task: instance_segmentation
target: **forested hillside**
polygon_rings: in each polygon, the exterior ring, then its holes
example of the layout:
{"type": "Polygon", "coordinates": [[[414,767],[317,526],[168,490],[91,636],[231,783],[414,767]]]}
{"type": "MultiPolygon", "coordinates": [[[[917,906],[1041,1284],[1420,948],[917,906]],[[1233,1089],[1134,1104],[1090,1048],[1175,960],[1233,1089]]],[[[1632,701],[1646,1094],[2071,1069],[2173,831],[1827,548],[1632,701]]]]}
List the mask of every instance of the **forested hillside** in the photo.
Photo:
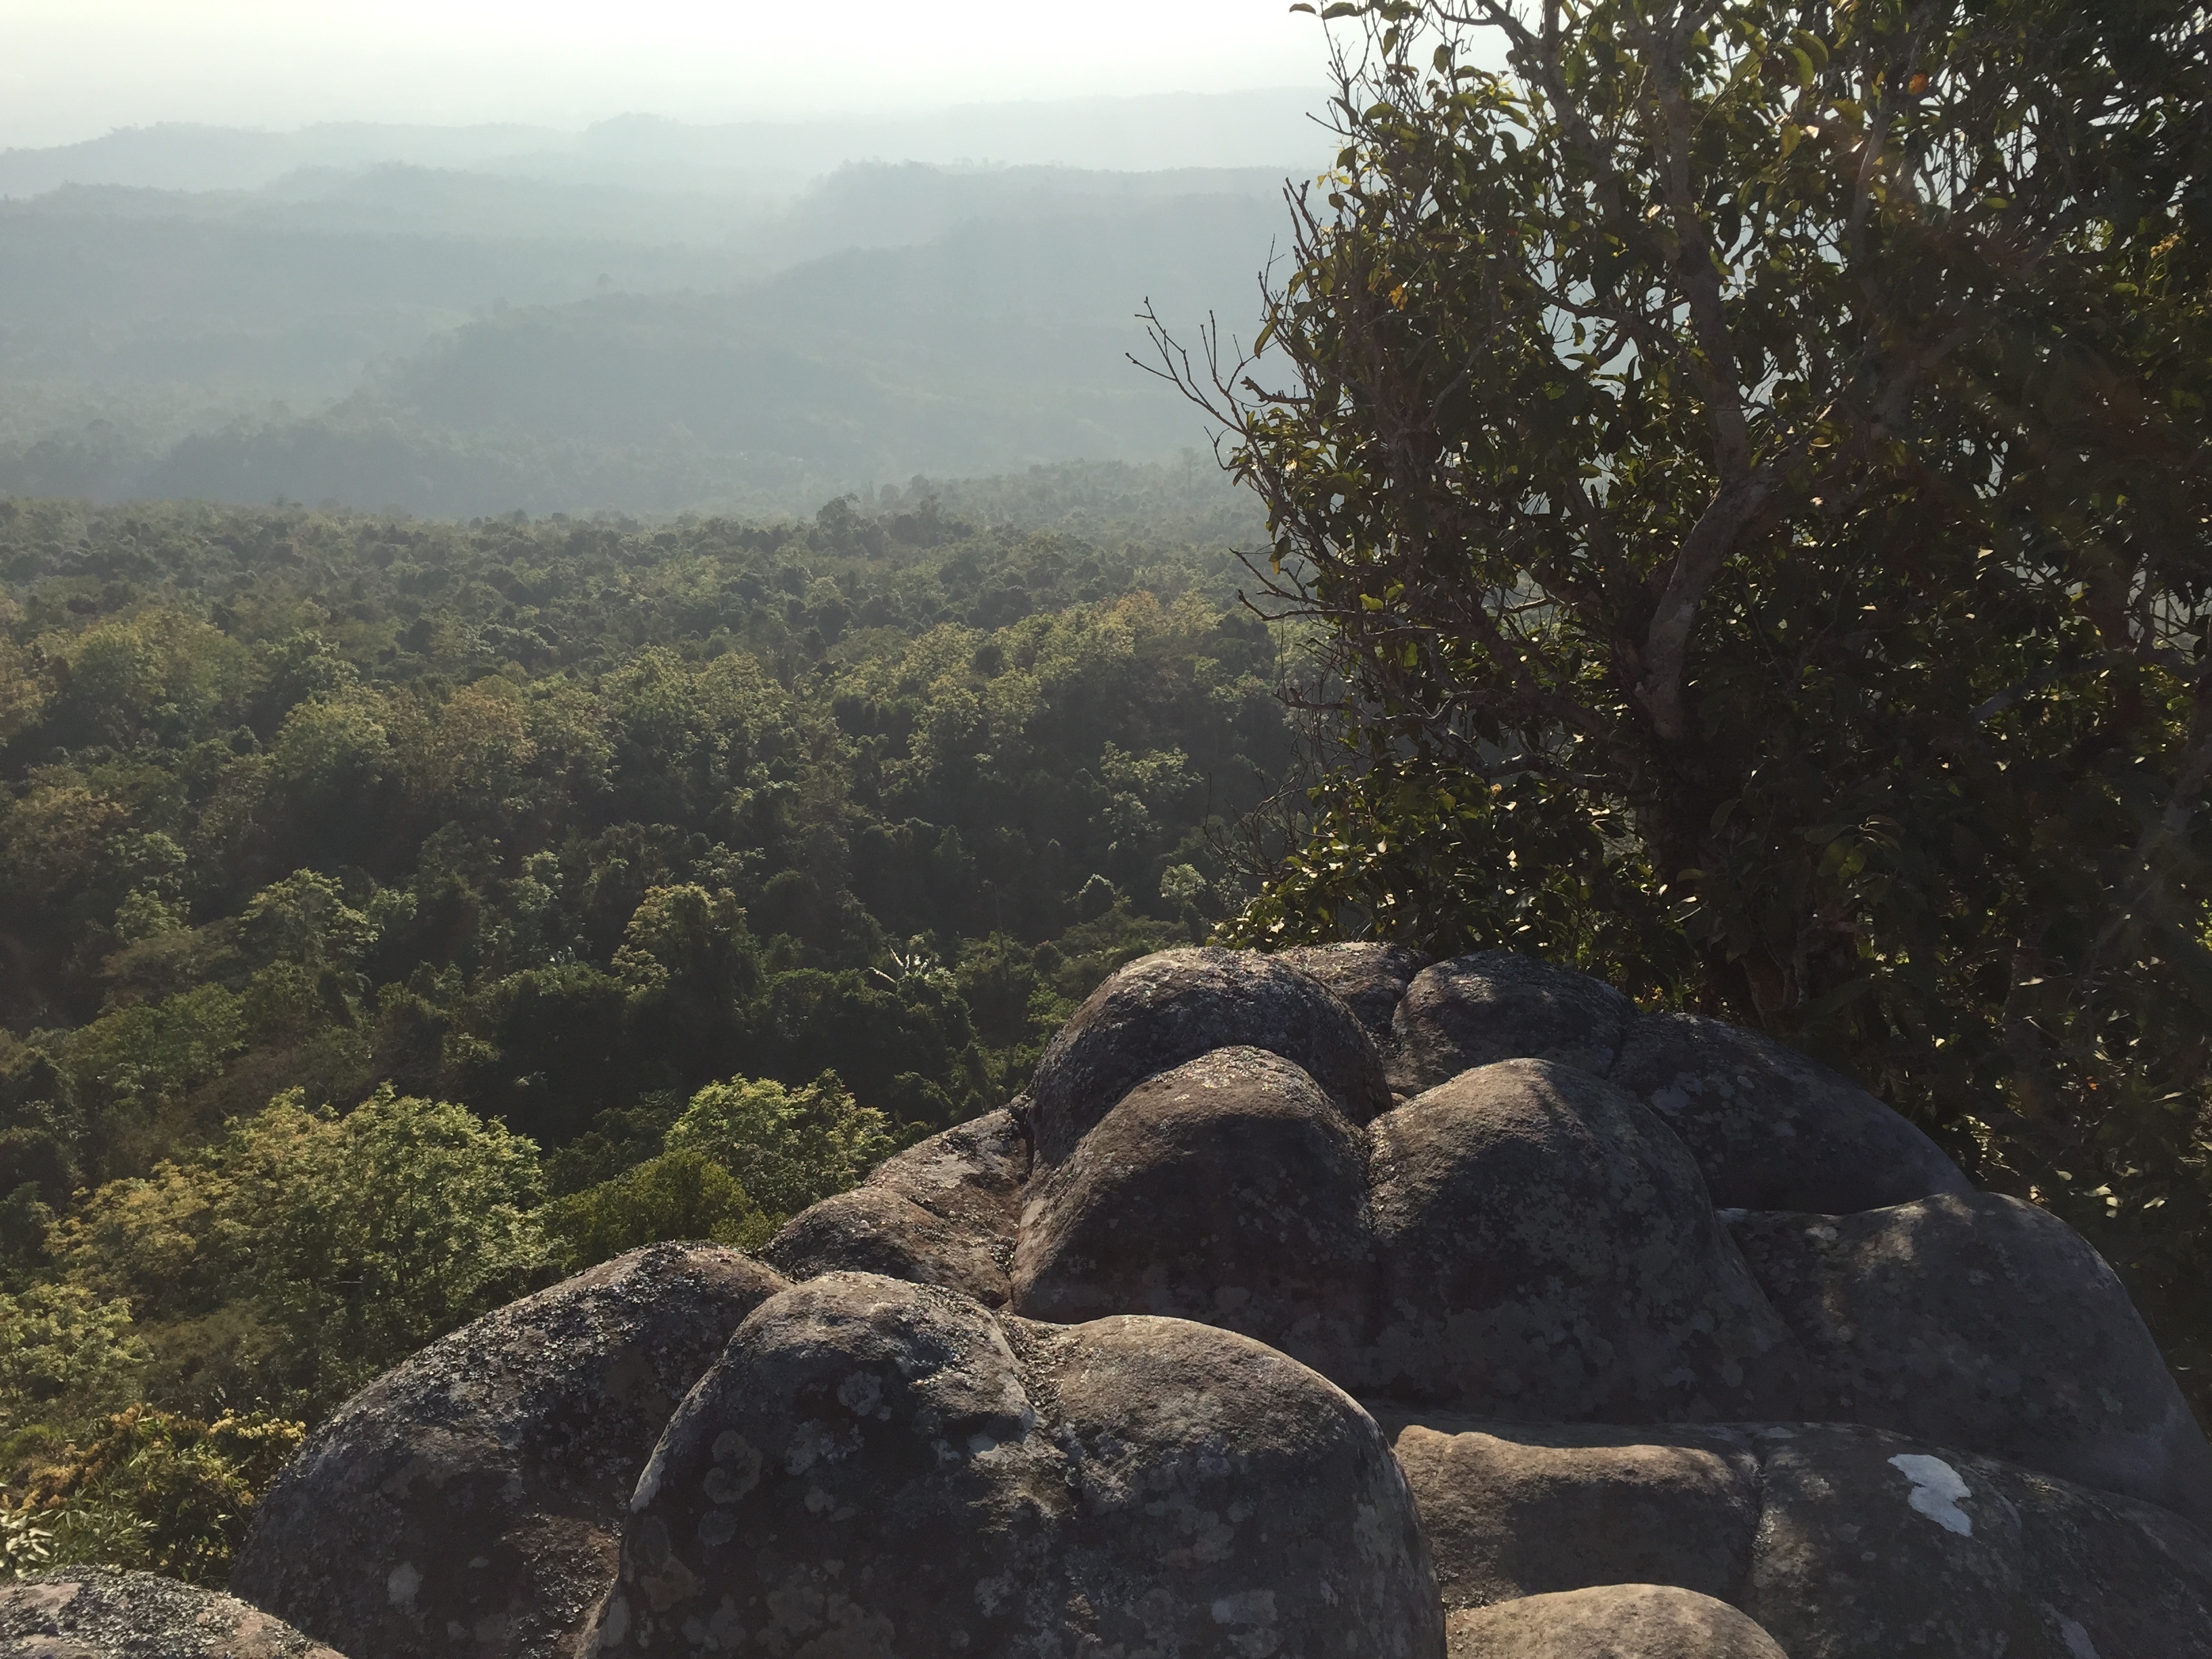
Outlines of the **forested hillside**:
{"type": "MultiPolygon", "coordinates": [[[[1149,301],[1183,325],[1249,318],[1278,222],[1284,177],[1311,171],[1286,144],[1284,165],[1113,173],[1055,166],[849,164],[799,190],[726,167],[702,172],[641,131],[629,163],[603,173],[573,155],[549,172],[525,155],[455,166],[328,161],[243,189],[162,189],[82,181],[8,200],[10,156],[0,156],[0,489],[17,495],[260,503],[280,498],[455,519],[502,512],[801,512],[836,494],[922,471],[968,477],[1078,459],[1154,461],[1202,441],[1203,425],[1182,400],[1127,361],[1148,350],[1136,313],[1149,301]]],[[[81,179],[109,176],[84,155],[81,179]]]]}
{"type": "Polygon", "coordinates": [[[1233,603],[1235,562],[1219,546],[978,526],[927,495],[870,517],[835,501],[809,523],[493,521],[460,526],[307,513],[0,501],[0,1409],[19,1426],[137,1397],[210,1416],[228,1407],[313,1413],[379,1365],[521,1285],[664,1231],[748,1238],[906,1139],[995,1105],[1021,1085],[1042,1036],[1120,960],[1205,933],[1230,898],[1208,830],[1251,805],[1286,752],[1274,638],[1233,603]]]}

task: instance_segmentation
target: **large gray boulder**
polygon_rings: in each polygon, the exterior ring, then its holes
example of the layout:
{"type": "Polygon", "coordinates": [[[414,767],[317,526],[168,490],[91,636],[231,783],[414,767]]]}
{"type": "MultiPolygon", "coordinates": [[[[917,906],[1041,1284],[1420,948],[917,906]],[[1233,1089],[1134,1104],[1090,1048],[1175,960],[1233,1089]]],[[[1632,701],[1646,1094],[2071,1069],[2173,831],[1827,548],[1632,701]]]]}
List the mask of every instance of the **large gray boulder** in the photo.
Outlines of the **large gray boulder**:
{"type": "Polygon", "coordinates": [[[1704,1173],[1715,1203],[1722,1206],[1839,1214],[1973,1189],[1936,1143],[1901,1115],[1827,1067],[1756,1032],[1694,1015],[1639,1011],[1629,1026],[1609,1078],[1653,1108],[1691,1150],[1704,1173]]]}
{"type": "Polygon", "coordinates": [[[659,1244],[633,1252],[495,1312],[434,1343],[356,1395],[309,1438],[265,1497],[232,1577],[235,1594],[358,1659],[437,1655],[479,1659],[572,1659],[617,1562],[619,1522],[637,1475],[671,1413],[746,1316],[785,1281],[742,1254],[710,1245],[659,1244]]]}
{"type": "Polygon", "coordinates": [[[1350,1008],[1382,1051],[1393,1042],[1395,1014],[1414,979],[1432,959],[1405,945],[1374,942],[1346,942],[1319,946],[1292,947],[1278,953],[1277,958],[1316,979],[1350,1008]]]}
{"type": "Polygon", "coordinates": [[[341,1656],[259,1609],[225,1595],[150,1573],[80,1566],[35,1572],[0,1586],[0,1654],[13,1659],[341,1659],[341,1656]]]}
{"type": "Polygon", "coordinates": [[[1766,1295],[1806,1347],[1820,1384],[1818,1415],[1862,1422],[1998,1457],[2212,1522],[2212,1453],[2118,1276],[2083,1240],[2051,1213],[2001,1194],[1937,1197],[1848,1216],[1756,1213],[1736,1218],[1731,1229],[1766,1295]]]}
{"type": "Polygon", "coordinates": [[[1218,1048],[1244,1045],[1275,1053],[1305,1070],[1352,1121],[1361,1124],[1393,1104],[1379,1057],[1364,1028],[1347,1007],[1316,980],[1274,957],[1206,947],[1166,951],[1131,963],[1100,986],[1048,1044],[1032,1079],[1027,1117],[1035,1157],[1041,1166],[1054,1165],[1072,1154],[1083,1136],[1139,1082],[1218,1048]]]}
{"type": "Polygon", "coordinates": [[[1463,1608],[1613,1583],[1662,1583],[1725,1600],[1739,1595],[1747,1578],[1761,1512],[1760,1463],[1755,1447],[1736,1431],[1672,1424],[1656,1437],[1610,1425],[1510,1425],[1424,1414],[1382,1405],[1376,1409],[1418,1500],[1445,1607],[1463,1608]]]}
{"type": "Polygon", "coordinates": [[[1598,1078],[1553,1060],[1516,1060],[1480,1066],[1431,1090],[1371,1126],[1370,1203],[1383,1286],[1376,1329],[1353,1381],[1361,1390],[1496,1415],[1626,1422],[1795,1414],[1802,1361],[1795,1337],[1767,1304],[1707,1199],[1697,1169],[1679,1141],[1640,1103],[1598,1078]]]}
{"type": "Polygon", "coordinates": [[[1006,1273],[1013,1255],[1030,1154],[1013,1113],[1002,1109],[937,1134],[886,1161],[859,1188],[822,1200],[793,1219],[763,1251],[763,1259],[794,1281],[838,1270],[876,1273],[962,1291],[993,1306],[1006,1305],[1011,1291],[1006,1273]]]}
{"type": "Polygon", "coordinates": [[[985,1242],[885,1188],[864,1186],[818,1201],[792,1219],[762,1251],[763,1260],[795,1282],[836,1271],[869,1272],[958,1290],[993,1306],[1004,1306],[1010,1296],[1007,1273],[985,1242]]]}
{"type": "Polygon", "coordinates": [[[1761,1441],[1765,1517],[1741,1604],[1797,1659],[1864,1659],[1865,1656],[1921,1652],[1975,1659],[2072,1659],[2212,1655],[2212,1553],[2202,1534],[2166,1511],[1980,1457],[1852,1424],[1769,1429],[1761,1441]]]}
{"type": "MultiPolygon", "coordinates": [[[[1972,1188],[1936,1144],[1904,1117],[1832,1070],[1760,1034],[1699,1016],[1637,1009],[1615,989],[1584,975],[1515,952],[1492,950],[1441,961],[1413,975],[1394,1004],[1392,1034],[1385,1046],[1392,1087],[1402,1096],[1434,1086],[1471,1067],[1512,1058],[1547,1058],[1609,1079],[1654,1109],[1689,1148],[1719,1206],[1842,1213],[1972,1188]]],[[[1389,976],[1373,972],[1363,981],[1372,1007],[1387,996],[1389,976]]],[[[1311,951],[1296,959],[1310,968],[1311,951]]]]}
{"type": "Polygon", "coordinates": [[[1368,1219],[1365,1137],[1304,1071],[1264,1049],[1218,1049],[1136,1085],[1083,1139],[1072,1154],[1034,1181],[1012,1272],[1013,1308],[1026,1316],[1067,1323],[1121,1312],[1200,1320],[1254,1336],[1333,1376],[1343,1376],[1366,1340],[1374,1303],[1375,1249],[1368,1219]]]}
{"type": "Polygon", "coordinates": [[[890,1190],[982,1242],[1003,1263],[1010,1257],[1032,1158],[1015,1112],[1000,1109],[928,1138],[888,1159],[864,1183],[867,1188],[890,1190]]]}
{"type": "Polygon", "coordinates": [[[1453,1613],[1447,1626],[1449,1659],[1790,1659],[1768,1633],[1739,1610],[1714,1598],[1672,1586],[1627,1583],[1541,1595],[1453,1613]]]}
{"type": "Polygon", "coordinates": [[[2212,1656],[2212,1542],[2171,1511],[1979,1456],[1857,1425],[1544,1425],[1386,1418],[1423,1516],[1447,1609],[1526,1606],[1525,1599],[1609,1586],[1623,1573],[1729,1601],[1763,1628],[1792,1659],[1879,1659],[1910,1652],[1974,1659],[2212,1656]]]}
{"type": "Polygon", "coordinates": [[[1394,1013],[1390,1081],[1401,1093],[1417,1093],[1448,1081],[1468,1069],[1510,1059],[1546,1059],[1602,1077],[1611,1070],[1634,1008],[1619,991],[1586,975],[1512,951],[1492,950],[1456,957],[1427,967],[1413,978],[1394,1013]]]}
{"type": "Polygon", "coordinates": [[[763,1304],[672,1421],[638,1486],[624,1538],[620,1582],[606,1602],[595,1640],[605,1654],[1211,1654],[1442,1657],[1443,1618],[1410,1496],[1378,1429],[1355,1403],[1310,1370],[1249,1340],[1184,1321],[1115,1317],[1073,1328],[1030,1323],[934,1286],[842,1273],[817,1279],[763,1304]]]}

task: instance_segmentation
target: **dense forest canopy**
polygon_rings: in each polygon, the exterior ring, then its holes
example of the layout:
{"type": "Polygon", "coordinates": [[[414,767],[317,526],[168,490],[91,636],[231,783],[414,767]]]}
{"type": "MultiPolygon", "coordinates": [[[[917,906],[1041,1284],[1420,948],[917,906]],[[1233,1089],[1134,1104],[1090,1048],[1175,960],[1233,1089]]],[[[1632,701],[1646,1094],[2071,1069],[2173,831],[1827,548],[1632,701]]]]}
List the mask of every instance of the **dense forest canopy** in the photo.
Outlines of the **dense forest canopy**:
{"type": "Polygon", "coordinates": [[[32,1424],[141,1396],[164,1408],[321,1410],[371,1371],[520,1286],[656,1235],[763,1237],[778,1217],[854,1178],[900,1141],[991,1108],[1020,1089],[1042,1037],[1119,961],[1204,934],[1237,898],[1216,842],[1285,763],[1277,638],[1234,604],[1235,561],[1217,544],[985,527],[916,490],[903,510],[865,515],[841,499],[806,522],[495,520],[460,526],[307,512],[0,501],[0,1407],[37,1449],[32,1424]]]}

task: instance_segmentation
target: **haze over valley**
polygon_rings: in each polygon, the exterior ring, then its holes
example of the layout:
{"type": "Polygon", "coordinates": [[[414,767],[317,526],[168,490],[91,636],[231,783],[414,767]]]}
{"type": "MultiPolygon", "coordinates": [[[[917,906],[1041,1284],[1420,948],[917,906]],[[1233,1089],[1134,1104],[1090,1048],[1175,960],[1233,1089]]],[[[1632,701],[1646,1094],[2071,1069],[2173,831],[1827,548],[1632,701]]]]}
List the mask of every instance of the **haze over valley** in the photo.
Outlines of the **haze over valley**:
{"type": "Polygon", "coordinates": [[[1284,224],[1280,190],[1328,159],[1307,89],[981,104],[926,114],[708,125],[630,116],[582,128],[332,124],[282,132],[172,125],[122,130],[88,143],[0,152],[0,491],[113,500],[186,496],[243,504],[292,500],[457,517],[514,512],[808,511],[832,495],[912,479],[1014,473],[1041,464],[1172,460],[1206,440],[1194,411],[1127,360],[1146,354],[1142,304],[1189,335],[1211,315],[1248,336],[1257,318],[1257,278],[1284,224]]]}

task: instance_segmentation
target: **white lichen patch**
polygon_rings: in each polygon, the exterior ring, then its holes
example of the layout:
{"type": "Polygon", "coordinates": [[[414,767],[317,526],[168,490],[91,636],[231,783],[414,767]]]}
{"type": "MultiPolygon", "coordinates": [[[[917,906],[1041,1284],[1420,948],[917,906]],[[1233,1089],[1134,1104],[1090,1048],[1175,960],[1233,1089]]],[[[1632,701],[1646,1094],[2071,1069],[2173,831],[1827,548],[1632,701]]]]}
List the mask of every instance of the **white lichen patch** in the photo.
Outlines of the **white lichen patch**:
{"type": "Polygon", "coordinates": [[[1942,1459],[1924,1454],[1899,1454],[1887,1461],[1905,1476],[1911,1486],[1907,1499],[1910,1508],[1959,1536],[1972,1536],[1972,1520],[1958,1506],[1958,1500],[1972,1496],[1971,1490],[1954,1467],[1942,1459]]]}
{"type": "Polygon", "coordinates": [[[423,1579],[422,1572],[410,1562],[403,1562],[392,1569],[387,1578],[386,1589],[389,1602],[395,1607],[411,1609],[423,1579]]]}

